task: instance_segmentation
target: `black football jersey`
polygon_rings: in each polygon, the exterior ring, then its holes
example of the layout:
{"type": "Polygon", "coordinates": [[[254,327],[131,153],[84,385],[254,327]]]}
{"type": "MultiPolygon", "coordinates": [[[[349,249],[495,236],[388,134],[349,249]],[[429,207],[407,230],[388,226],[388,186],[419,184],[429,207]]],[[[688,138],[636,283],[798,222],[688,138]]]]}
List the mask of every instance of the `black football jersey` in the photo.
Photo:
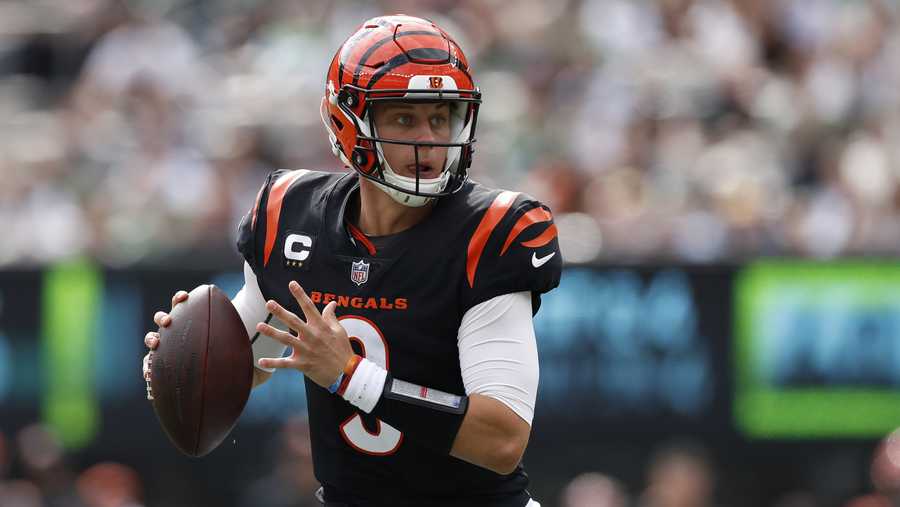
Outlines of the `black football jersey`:
{"type": "MultiPolygon", "coordinates": [[[[302,317],[301,310],[287,288],[290,280],[297,280],[321,310],[329,301],[337,301],[337,314],[359,353],[388,369],[395,378],[454,394],[465,395],[460,369],[457,335],[463,314],[471,307],[501,294],[531,290],[534,312],[540,306],[540,295],[559,285],[562,263],[555,226],[549,209],[525,194],[490,189],[470,181],[458,193],[439,199],[426,220],[383,241],[369,241],[347,218],[360,187],[355,173],[330,173],[301,170],[272,172],[259,194],[255,207],[242,221],[237,247],[257,275],[261,292],[302,317]]],[[[356,505],[452,505],[521,507],[526,504],[528,479],[521,465],[510,475],[503,476],[464,461],[432,451],[307,379],[306,386],[315,475],[325,488],[326,499],[356,505]]]]}

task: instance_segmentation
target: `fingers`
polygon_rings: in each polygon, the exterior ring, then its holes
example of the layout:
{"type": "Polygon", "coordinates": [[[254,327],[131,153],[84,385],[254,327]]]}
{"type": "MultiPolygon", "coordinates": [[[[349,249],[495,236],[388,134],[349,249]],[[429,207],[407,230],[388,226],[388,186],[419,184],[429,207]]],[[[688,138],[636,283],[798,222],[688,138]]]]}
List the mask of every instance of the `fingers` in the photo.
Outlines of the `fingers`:
{"type": "Polygon", "coordinates": [[[268,324],[262,322],[257,324],[256,329],[259,333],[272,338],[287,346],[296,347],[300,344],[300,340],[296,337],[287,332],[278,329],[268,324]]]}
{"type": "Polygon", "coordinates": [[[186,291],[181,290],[176,292],[172,299],[172,307],[174,308],[177,304],[187,300],[189,295],[186,291]]]}
{"type": "Polygon", "coordinates": [[[262,358],[257,361],[259,365],[264,368],[274,368],[278,369],[285,368],[295,368],[296,366],[294,362],[289,358],[262,358]]]}
{"type": "Polygon", "coordinates": [[[158,346],[160,337],[158,332],[151,332],[146,333],[144,340],[145,346],[151,350],[155,350],[158,346]]]}
{"type": "Polygon", "coordinates": [[[327,304],[322,313],[323,319],[330,325],[334,324],[338,322],[335,313],[337,305],[336,301],[332,301],[327,304]]]}
{"type": "MultiPolygon", "coordinates": [[[[155,313],[153,320],[156,325],[160,327],[168,327],[172,321],[171,316],[167,312],[159,311],[155,313]]],[[[182,290],[175,293],[172,299],[172,307],[174,308],[178,304],[187,300],[189,295],[187,292],[182,290]]]]}
{"type": "Polygon", "coordinates": [[[312,323],[321,318],[320,314],[312,301],[296,280],[289,283],[289,289],[299,304],[306,318],[306,323],[312,323]]]}
{"type": "Polygon", "coordinates": [[[306,333],[308,328],[307,323],[303,322],[297,315],[289,311],[273,300],[269,300],[266,304],[267,310],[284,323],[287,324],[290,329],[292,329],[302,336],[306,333]]]}
{"type": "Polygon", "coordinates": [[[154,314],[153,322],[160,327],[168,327],[171,323],[171,318],[167,312],[159,311],[154,314]]]}

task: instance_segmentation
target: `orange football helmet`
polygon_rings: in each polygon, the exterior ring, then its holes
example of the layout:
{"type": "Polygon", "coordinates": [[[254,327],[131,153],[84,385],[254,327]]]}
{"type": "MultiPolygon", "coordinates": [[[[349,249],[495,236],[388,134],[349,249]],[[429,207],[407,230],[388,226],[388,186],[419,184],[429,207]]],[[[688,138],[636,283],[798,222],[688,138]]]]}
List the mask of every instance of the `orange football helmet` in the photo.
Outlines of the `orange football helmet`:
{"type": "Polygon", "coordinates": [[[332,60],[325,83],[325,91],[320,110],[335,155],[365,178],[371,180],[400,203],[410,206],[421,206],[435,198],[451,194],[459,190],[468,178],[475,140],[475,127],[482,96],[472,79],[466,57],[455,41],[443,30],[429,20],[403,15],[391,15],[370,19],[345,41],[332,60]],[[379,138],[371,113],[372,104],[380,101],[427,102],[450,102],[451,141],[444,143],[379,138]],[[416,177],[398,175],[385,159],[380,143],[389,143],[414,146],[416,160],[416,177]],[[449,148],[445,164],[438,178],[419,178],[419,148],[425,146],[449,148]]]}

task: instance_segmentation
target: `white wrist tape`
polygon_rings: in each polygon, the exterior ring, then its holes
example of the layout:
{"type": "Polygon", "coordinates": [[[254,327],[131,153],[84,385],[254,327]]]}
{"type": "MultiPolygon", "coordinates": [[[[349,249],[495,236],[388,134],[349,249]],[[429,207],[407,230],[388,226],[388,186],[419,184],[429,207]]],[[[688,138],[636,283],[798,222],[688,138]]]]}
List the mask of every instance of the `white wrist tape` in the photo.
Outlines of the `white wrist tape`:
{"type": "Polygon", "coordinates": [[[387,374],[386,370],[375,363],[367,359],[363,358],[358,365],[350,380],[344,393],[343,398],[350,403],[366,413],[370,413],[374,408],[381,397],[387,374]]]}

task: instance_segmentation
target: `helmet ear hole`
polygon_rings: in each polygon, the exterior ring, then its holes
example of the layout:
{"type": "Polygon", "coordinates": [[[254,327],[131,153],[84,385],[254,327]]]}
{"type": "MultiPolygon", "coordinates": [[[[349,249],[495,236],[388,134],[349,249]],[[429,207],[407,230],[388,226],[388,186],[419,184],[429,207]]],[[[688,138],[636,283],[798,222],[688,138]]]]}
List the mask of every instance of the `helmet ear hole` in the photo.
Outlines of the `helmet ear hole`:
{"type": "Polygon", "coordinates": [[[359,149],[355,149],[353,153],[353,160],[355,164],[361,168],[365,166],[368,161],[368,154],[363,151],[359,149]]]}
{"type": "Polygon", "coordinates": [[[338,101],[346,105],[351,108],[356,106],[358,101],[354,94],[342,88],[338,95],[338,101]]]}

